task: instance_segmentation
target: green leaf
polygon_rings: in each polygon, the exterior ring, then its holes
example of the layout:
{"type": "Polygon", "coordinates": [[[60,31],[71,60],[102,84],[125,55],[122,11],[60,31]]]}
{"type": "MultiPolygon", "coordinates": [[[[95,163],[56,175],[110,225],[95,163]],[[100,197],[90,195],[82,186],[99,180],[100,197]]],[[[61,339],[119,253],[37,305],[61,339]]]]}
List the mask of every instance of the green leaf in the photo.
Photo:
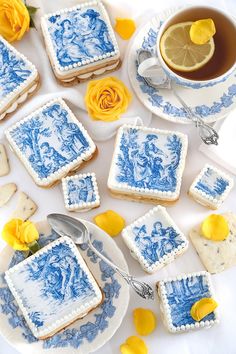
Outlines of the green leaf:
{"type": "Polygon", "coordinates": [[[26,7],[29,13],[30,19],[30,27],[35,28],[35,26],[33,18],[35,14],[39,8],[38,8],[31,6],[26,5],[26,7]]]}

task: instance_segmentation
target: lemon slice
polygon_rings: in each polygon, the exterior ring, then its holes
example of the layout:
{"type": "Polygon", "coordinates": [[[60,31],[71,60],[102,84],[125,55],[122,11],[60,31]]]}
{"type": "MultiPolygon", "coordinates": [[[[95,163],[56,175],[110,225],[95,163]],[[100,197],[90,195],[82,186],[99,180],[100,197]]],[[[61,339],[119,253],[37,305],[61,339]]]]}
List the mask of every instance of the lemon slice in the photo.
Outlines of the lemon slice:
{"type": "Polygon", "coordinates": [[[212,57],[214,53],[215,47],[213,37],[207,43],[200,45],[195,44],[191,40],[189,32],[193,22],[189,21],[189,22],[180,23],[170,26],[164,33],[161,38],[160,43],[160,48],[161,54],[163,58],[169,67],[175,70],[185,72],[191,72],[197,70],[205,65],[212,57]]]}

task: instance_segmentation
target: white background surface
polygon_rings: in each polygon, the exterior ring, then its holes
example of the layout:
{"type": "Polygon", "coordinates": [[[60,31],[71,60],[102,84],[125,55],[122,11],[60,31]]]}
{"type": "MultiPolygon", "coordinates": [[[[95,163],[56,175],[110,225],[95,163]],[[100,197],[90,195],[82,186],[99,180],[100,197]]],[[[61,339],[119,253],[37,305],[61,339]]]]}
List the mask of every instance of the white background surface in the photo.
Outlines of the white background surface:
{"type": "MultiPolygon", "coordinates": [[[[236,287],[235,282],[236,268],[232,268],[224,272],[213,276],[213,284],[215,288],[218,300],[221,320],[220,324],[208,330],[201,330],[184,334],[169,334],[164,328],[160,318],[160,312],[157,300],[150,302],[141,299],[132,292],[129,308],[123,323],[110,342],[95,353],[98,354],[119,354],[119,345],[128,337],[136,334],[132,321],[132,310],[137,307],[144,307],[151,308],[158,317],[158,326],[154,333],[144,339],[148,345],[150,354],[236,354],[235,333],[236,324],[235,307],[235,299],[236,287]]],[[[198,150],[200,142],[193,127],[174,124],[153,116],[151,126],[163,129],[178,130],[189,135],[189,146],[180,199],[175,206],[168,208],[168,212],[187,236],[189,229],[212,212],[196,203],[187,196],[187,191],[192,181],[205,162],[211,162],[198,150]]],[[[82,214],[72,214],[81,216],[91,221],[93,216],[108,209],[112,209],[120,213],[126,220],[127,224],[133,221],[150,209],[153,205],[135,203],[113,199],[109,196],[106,184],[114,143],[113,139],[98,144],[99,153],[98,158],[84,168],[84,172],[95,171],[97,176],[101,198],[101,208],[82,214]]],[[[11,167],[11,173],[7,176],[1,177],[0,185],[9,182],[15,182],[20,190],[24,191],[37,203],[39,208],[32,220],[42,220],[51,212],[65,212],[62,194],[60,185],[48,190],[44,190],[37,187],[19,161],[8,148],[11,167]]],[[[165,268],[153,275],[146,275],[136,261],[132,259],[120,236],[115,239],[124,253],[131,273],[149,282],[154,286],[157,281],[165,277],[176,275],[183,272],[190,272],[204,269],[196,253],[191,244],[187,252],[165,268]]],[[[150,0],[133,0],[129,2],[121,0],[109,0],[108,9],[114,16],[138,17],[137,23],[145,22],[145,19],[165,8],[179,4],[199,3],[198,1],[150,0]]],[[[32,31],[21,43],[17,43],[17,47],[37,65],[37,46],[37,34],[32,31]],[[36,43],[32,50],[33,39],[36,43]]],[[[55,92],[54,78],[48,67],[40,68],[40,75],[43,82],[36,101],[41,99],[41,95],[55,92]],[[50,79],[53,85],[43,84],[50,79]]],[[[5,128],[22,118],[27,107],[27,103],[9,119],[0,125],[0,141],[5,142],[3,134],[5,128]]],[[[207,4],[227,10],[236,15],[236,0],[208,0],[207,4]]],[[[17,199],[17,193],[12,199],[0,212],[0,229],[9,218],[16,205],[17,199]]],[[[236,187],[234,189],[218,212],[222,212],[230,210],[236,212],[235,202],[236,196],[236,187]]],[[[18,354],[14,349],[0,337],[0,354],[18,354]]],[[[74,87],[73,103],[76,103],[76,93],[78,93],[78,105],[83,106],[80,92],[84,92],[84,85],[74,87]]],[[[139,115],[140,109],[134,97],[132,113],[128,112],[126,116],[139,115]]],[[[78,115],[86,127],[90,118],[78,111],[78,115]]],[[[124,51],[129,42],[119,41],[124,51]]],[[[149,113],[142,110],[142,117],[149,117],[149,113]]],[[[60,3],[65,0],[56,1],[48,0],[50,4],[60,3]]],[[[43,2],[37,1],[37,4],[43,6],[43,2]]],[[[3,247],[4,243],[0,240],[0,246],[3,247]]],[[[58,87],[64,93],[65,89],[58,87]]],[[[30,105],[35,101],[31,100],[30,105]]]]}

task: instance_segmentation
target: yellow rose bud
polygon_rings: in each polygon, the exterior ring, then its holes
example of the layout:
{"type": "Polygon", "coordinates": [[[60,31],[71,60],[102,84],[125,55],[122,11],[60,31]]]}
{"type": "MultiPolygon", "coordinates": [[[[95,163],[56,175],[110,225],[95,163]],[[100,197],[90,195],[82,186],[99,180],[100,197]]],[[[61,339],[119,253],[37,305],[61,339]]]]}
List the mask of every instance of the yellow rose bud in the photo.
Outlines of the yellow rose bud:
{"type": "Polygon", "coordinates": [[[118,79],[114,77],[107,77],[102,79],[90,81],[88,84],[86,93],[85,98],[85,102],[89,115],[95,120],[100,120],[108,122],[118,120],[121,114],[125,112],[127,109],[132,97],[128,89],[123,82],[118,79]]]}
{"type": "Polygon", "coordinates": [[[7,41],[12,42],[16,40],[21,40],[25,32],[29,30],[30,20],[29,13],[23,1],[21,0],[0,0],[0,33],[7,41]]]}
{"type": "Polygon", "coordinates": [[[34,241],[38,240],[39,236],[39,234],[35,226],[32,222],[28,220],[29,221],[24,222],[19,228],[20,232],[20,241],[27,244],[31,243],[34,241]]]}

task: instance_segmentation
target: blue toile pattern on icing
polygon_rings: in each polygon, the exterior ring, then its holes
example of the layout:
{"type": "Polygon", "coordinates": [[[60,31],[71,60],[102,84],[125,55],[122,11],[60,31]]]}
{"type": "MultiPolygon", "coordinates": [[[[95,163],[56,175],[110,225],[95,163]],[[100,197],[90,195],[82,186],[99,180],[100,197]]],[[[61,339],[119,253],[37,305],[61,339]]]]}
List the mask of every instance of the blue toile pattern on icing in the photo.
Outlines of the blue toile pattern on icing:
{"type": "Polygon", "coordinates": [[[94,188],[93,182],[91,176],[87,176],[84,178],[76,178],[78,179],[73,178],[68,180],[67,183],[66,188],[67,186],[68,201],[69,205],[71,205],[83,203],[87,203],[94,202],[96,199],[96,194],[94,188]]]}
{"type": "Polygon", "coordinates": [[[0,40],[0,100],[5,97],[17,88],[18,86],[26,81],[32,73],[32,71],[29,66],[24,60],[20,58],[11,50],[6,46],[4,42],[0,40]]]}
{"type": "Polygon", "coordinates": [[[114,51],[114,46],[107,25],[102,16],[97,6],[93,8],[86,8],[78,9],[49,17],[47,22],[49,34],[52,41],[58,62],[63,67],[79,63],[83,65],[85,60],[92,59],[97,60],[99,56],[105,55],[114,51]]]}
{"type": "MultiPolygon", "coordinates": [[[[166,296],[168,303],[170,307],[171,317],[173,326],[178,327],[182,325],[193,324],[197,322],[191,317],[190,312],[191,308],[194,303],[202,298],[210,298],[211,296],[207,282],[206,277],[202,275],[200,276],[187,277],[187,279],[184,279],[167,282],[165,284],[166,296]]],[[[215,320],[215,315],[216,314],[212,313],[204,317],[203,321],[215,320]]]]}
{"type": "Polygon", "coordinates": [[[89,149],[89,143],[78,125],[72,121],[68,112],[60,103],[53,103],[27,121],[23,122],[17,127],[12,130],[10,134],[19,149],[29,162],[34,171],[35,171],[40,179],[46,178],[79,157],[83,153],[89,149]]]}
{"type": "Polygon", "coordinates": [[[148,263],[150,266],[161,260],[164,256],[169,254],[179,246],[179,245],[184,244],[184,241],[180,235],[172,226],[164,227],[161,221],[155,221],[150,228],[148,223],[144,224],[140,226],[135,226],[132,228],[132,232],[134,239],[136,245],[140,253],[148,263]]]}
{"type": "MultiPolygon", "coordinates": [[[[33,335],[20,311],[18,306],[4,278],[4,273],[1,274],[0,281],[0,307],[1,313],[7,316],[9,324],[13,329],[17,328],[20,330],[23,337],[28,343],[41,342],[44,349],[57,348],[79,348],[85,341],[92,342],[101,333],[109,327],[109,319],[113,317],[117,309],[114,304],[116,298],[118,298],[121,286],[116,278],[115,271],[103,261],[101,260],[85,245],[81,245],[81,252],[86,254],[94,264],[96,264],[102,270],[101,279],[103,283],[102,290],[104,294],[104,300],[99,309],[90,321],[83,325],[80,325],[79,322],[56,334],[52,337],[42,341],[38,341],[33,335]]],[[[58,238],[58,235],[53,231],[51,235],[46,235],[40,234],[39,243],[42,247],[58,238]]],[[[9,269],[24,259],[24,253],[16,250],[9,265],[9,269]]],[[[103,248],[103,243],[100,241],[94,240],[92,245],[105,255],[103,248]]]]}
{"type": "Polygon", "coordinates": [[[199,179],[194,187],[196,189],[203,192],[212,197],[216,199],[219,199],[225,191],[226,189],[229,185],[229,181],[221,176],[214,170],[213,169],[208,167],[203,176],[199,179]]]}
{"type": "Polygon", "coordinates": [[[159,191],[169,191],[173,192],[176,190],[177,182],[177,170],[179,166],[182,148],[182,143],[180,138],[175,133],[167,135],[154,133],[154,132],[147,133],[141,130],[134,128],[130,128],[123,132],[120,142],[119,151],[116,166],[117,164],[116,181],[119,183],[127,184],[132,187],[152,189],[159,191]]]}

